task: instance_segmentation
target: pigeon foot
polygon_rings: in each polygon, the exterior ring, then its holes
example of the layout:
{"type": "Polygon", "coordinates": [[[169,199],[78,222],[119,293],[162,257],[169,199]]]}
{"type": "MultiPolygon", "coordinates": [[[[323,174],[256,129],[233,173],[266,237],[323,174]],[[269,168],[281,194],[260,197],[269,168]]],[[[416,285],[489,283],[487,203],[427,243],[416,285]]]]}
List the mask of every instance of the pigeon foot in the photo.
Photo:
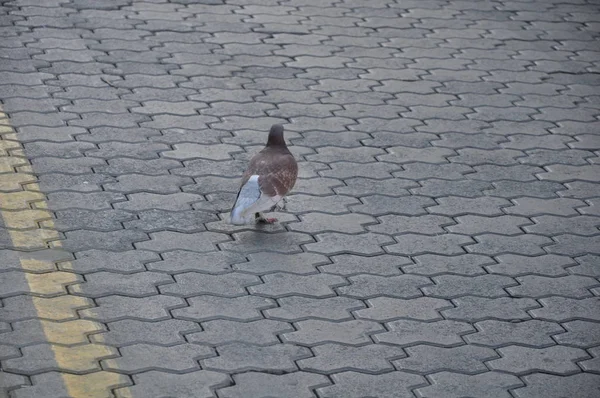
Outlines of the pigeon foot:
{"type": "Polygon", "coordinates": [[[261,213],[256,213],[255,215],[256,221],[257,223],[272,224],[278,221],[278,219],[276,218],[267,218],[261,213]]]}

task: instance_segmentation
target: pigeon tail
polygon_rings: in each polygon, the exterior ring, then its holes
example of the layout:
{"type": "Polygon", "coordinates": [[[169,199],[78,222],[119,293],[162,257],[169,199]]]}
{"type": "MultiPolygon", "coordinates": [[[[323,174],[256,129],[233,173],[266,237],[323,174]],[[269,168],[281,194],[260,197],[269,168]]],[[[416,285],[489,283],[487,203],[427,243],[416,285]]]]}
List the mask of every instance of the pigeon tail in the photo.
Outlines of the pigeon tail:
{"type": "Polygon", "coordinates": [[[272,208],[281,198],[281,196],[270,197],[262,193],[259,184],[259,175],[252,175],[239,191],[238,196],[231,212],[230,223],[236,225],[248,224],[255,221],[255,214],[272,208]]]}

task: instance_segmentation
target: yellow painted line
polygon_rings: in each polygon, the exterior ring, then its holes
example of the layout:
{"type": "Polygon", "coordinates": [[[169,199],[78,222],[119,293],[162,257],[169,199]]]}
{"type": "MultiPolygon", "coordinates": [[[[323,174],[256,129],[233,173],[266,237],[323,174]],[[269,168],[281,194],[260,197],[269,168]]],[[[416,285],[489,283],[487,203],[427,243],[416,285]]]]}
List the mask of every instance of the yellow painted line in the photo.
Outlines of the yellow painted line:
{"type": "MultiPolygon", "coordinates": [[[[76,309],[93,307],[94,303],[89,299],[69,294],[66,286],[80,281],[76,274],[59,270],[53,259],[45,260],[43,255],[35,256],[36,252],[61,248],[60,234],[56,230],[44,196],[41,192],[31,166],[18,139],[18,135],[10,126],[8,116],[0,109],[0,214],[11,240],[13,250],[27,252],[20,256],[20,266],[28,285],[39,323],[50,346],[66,392],[70,398],[104,398],[113,396],[111,390],[129,385],[129,379],[122,374],[100,370],[100,360],[117,356],[116,349],[100,343],[90,343],[87,335],[103,331],[102,324],[88,320],[77,319],[76,309]]],[[[60,262],[63,270],[73,269],[69,262],[60,262]]]]}

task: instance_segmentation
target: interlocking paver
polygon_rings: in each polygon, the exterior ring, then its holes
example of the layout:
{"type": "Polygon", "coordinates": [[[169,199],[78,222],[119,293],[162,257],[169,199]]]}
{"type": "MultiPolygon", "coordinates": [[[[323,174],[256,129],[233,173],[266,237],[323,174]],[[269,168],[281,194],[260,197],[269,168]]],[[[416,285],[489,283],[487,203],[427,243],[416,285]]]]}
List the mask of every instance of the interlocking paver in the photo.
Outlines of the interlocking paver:
{"type": "Polygon", "coordinates": [[[441,310],[453,307],[450,301],[435,298],[425,297],[421,297],[407,300],[387,297],[378,297],[367,300],[369,308],[356,311],[355,314],[361,318],[379,321],[389,321],[401,318],[415,319],[429,321],[441,319],[440,309],[441,310]]]}
{"type": "Polygon", "coordinates": [[[177,374],[155,371],[145,372],[133,376],[135,382],[135,386],[116,390],[116,397],[123,398],[128,396],[139,397],[144,397],[150,394],[176,394],[176,396],[184,398],[209,398],[214,397],[213,389],[221,386],[230,385],[229,377],[225,374],[204,370],[200,370],[195,372],[182,374],[177,374]]]}
{"type": "Polygon", "coordinates": [[[130,373],[142,372],[147,370],[172,371],[181,372],[200,369],[197,363],[197,360],[215,355],[214,351],[208,347],[192,344],[182,344],[166,347],[149,344],[134,344],[120,349],[121,357],[113,359],[103,360],[102,365],[107,369],[111,369],[123,371],[130,373]]]}
{"type": "Polygon", "coordinates": [[[360,346],[371,342],[369,337],[375,333],[385,331],[382,325],[375,322],[364,320],[354,320],[342,322],[335,322],[311,319],[298,322],[296,325],[297,331],[284,333],[281,337],[285,342],[295,343],[305,345],[316,345],[323,342],[337,342],[343,344],[360,346]]]}
{"type": "Polygon", "coordinates": [[[383,276],[375,275],[359,275],[348,277],[349,285],[336,288],[341,295],[346,296],[363,299],[381,296],[404,298],[412,298],[422,296],[420,288],[427,286],[432,284],[431,280],[423,276],[409,275],[383,276]]]}
{"type": "Polygon", "coordinates": [[[549,346],[554,344],[552,337],[563,331],[559,324],[537,320],[527,320],[516,323],[510,321],[490,320],[486,320],[474,324],[479,333],[476,333],[465,336],[465,340],[470,343],[492,347],[503,346],[509,344],[534,345],[538,347],[549,346]]]}
{"type": "Polygon", "coordinates": [[[472,395],[477,396],[484,396],[492,398],[509,398],[511,395],[508,390],[523,386],[523,382],[515,376],[497,372],[490,372],[473,375],[467,375],[445,371],[429,375],[431,385],[417,390],[420,395],[431,397],[442,397],[455,398],[472,395]]]}
{"type": "Polygon", "coordinates": [[[299,359],[308,357],[312,355],[310,351],[306,348],[289,344],[283,344],[264,347],[242,343],[234,343],[221,346],[217,348],[219,356],[207,359],[202,362],[205,369],[216,370],[239,373],[254,370],[259,371],[284,372],[293,372],[297,370],[295,362],[299,359]]]}
{"type": "Polygon", "coordinates": [[[578,391],[577,394],[582,398],[594,398],[600,390],[597,385],[600,380],[598,375],[588,373],[572,375],[567,377],[540,373],[536,373],[531,375],[522,377],[527,385],[514,391],[515,396],[522,398],[532,398],[538,396],[542,396],[552,398],[556,398],[571,394],[572,391],[578,391]]]}
{"type": "Polygon", "coordinates": [[[375,257],[369,257],[347,254],[332,256],[330,258],[333,263],[325,265],[318,266],[319,270],[323,272],[345,276],[364,274],[387,275],[397,275],[401,273],[400,266],[406,265],[411,263],[409,259],[405,257],[393,255],[382,255],[375,257]]]}
{"type": "Polygon", "coordinates": [[[331,376],[336,385],[318,389],[317,391],[320,397],[327,398],[331,398],[340,396],[356,398],[375,393],[377,397],[386,398],[401,398],[414,396],[411,392],[414,388],[425,384],[425,380],[420,376],[399,372],[392,372],[379,375],[372,375],[350,371],[347,371],[331,376]]]}
{"type": "Polygon", "coordinates": [[[578,373],[580,369],[575,362],[588,357],[587,353],[583,350],[576,348],[560,346],[554,346],[541,349],[515,346],[509,346],[497,349],[502,358],[489,361],[488,365],[491,369],[504,371],[515,374],[521,374],[532,370],[546,373],[567,375],[569,374],[578,373]]]}
{"type": "Polygon", "coordinates": [[[461,338],[465,335],[474,331],[471,325],[466,323],[448,320],[444,320],[427,323],[414,320],[398,320],[387,323],[388,331],[384,333],[377,334],[373,336],[376,341],[390,344],[407,346],[419,343],[424,344],[434,344],[440,346],[451,347],[463,344],[461,338]]]}
{"type": "Polygon", "coordinates": [[[506,297],[492,298],[487,298],[468,296],[453,299],[456,308],[445,310],[441,313],[448,319],[453,319],[475,321],[489,319],[512,320],[527,320],[531,318],[527,311],[533,309],[539,308],[540,304],[536,300],[528,298],[510,298],[506,297]]]}
{"type": "Polygon", "coordinates": [[[474,374],[488,371],[483,362],[488,360],[497,358],[498,354],[491,349],[487,348],[470,345],[449,348],[424,345],[405,348],[408,357],[393,361],[397,369],[401,370],[405,369],[422,373],[433,373],[448,370],[470,374],[474,374]]]}
{"type": "Polygon", "coordinates": [[[186,337],[189,342],[214,345],[222,345],[228,343],[240,342],[266,346],[276,344],[280,342],[277,336],[283,333],[288,333],[295,330],[290,324],[283,322],[272,320],[263,319],[250,322],[239,322],[227,320],[213,320],[202,323],[203,331],[189,334],[186,337]]]}
{"type": "Polygon", "coordinates": [[[277,375],[257,372],[248,372],[232,376],[236,385],[219,390],[219,396],[226,398],[242,398],[248,396],[257,397],[269,397],[274,396],[284,398],[315,398],[312,389],[323,386],[329,385],[330,381],[323,375],[305,372],[295,372],[281,375],[277,375]]]}
{"type": "Polygon", "coordinates": [[[184,300],[170,296],[161,296],[157,295],[140,298],[135,298],[124,296],[113,295],[96,299],[99,307],[82,310],[81,313],[84,318],[108,322],[129,318],[147,320],[160,320],[169,318],[168,313],[170,309],[176,308],[185,305],[184,300]]]}
{"type": "Polygon", "coordinates": [[[176,319],[170,319],[158,321],[146,321],[130,319],[126,319],[108,323],[109,332],[89,336],[92,341],[98,343],[104,343],[120,347],[133,344],[172,345],[186,343],[183,334],[199,331],[201,330],[200,326],[194,322],[176,319]]]}
{"type": "Polygon", "coordinates": [[[444,274],[473,275],[481,275],[486,273],[483,267],[489,264],[495,264],[493,259],[486,256],[475,254],[463,254],[455,256],[451,256],[432,254],[425,254],[414,257],[415,264],[412,264],[402,267],[402,270],[407,273],[431,276],[444,274]]]}

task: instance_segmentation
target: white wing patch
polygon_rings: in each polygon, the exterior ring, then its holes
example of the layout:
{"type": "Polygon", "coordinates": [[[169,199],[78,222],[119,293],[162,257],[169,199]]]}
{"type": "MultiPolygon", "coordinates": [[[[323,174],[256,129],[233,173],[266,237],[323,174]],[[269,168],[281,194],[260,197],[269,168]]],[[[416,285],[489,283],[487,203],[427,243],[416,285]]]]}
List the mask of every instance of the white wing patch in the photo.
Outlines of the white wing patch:
{"type": "Polygon", "coordinates": [[[258,182],[259,176],[257,175],[252,175],[244,186],[241,187],[236,201],[231,212],[231,217],[230,222],[235,225],[241,225],[251,223],[255,220],[255,213],[269,210],[282,199],[280,195],[270,197],[262,193],[258,182]]]}

